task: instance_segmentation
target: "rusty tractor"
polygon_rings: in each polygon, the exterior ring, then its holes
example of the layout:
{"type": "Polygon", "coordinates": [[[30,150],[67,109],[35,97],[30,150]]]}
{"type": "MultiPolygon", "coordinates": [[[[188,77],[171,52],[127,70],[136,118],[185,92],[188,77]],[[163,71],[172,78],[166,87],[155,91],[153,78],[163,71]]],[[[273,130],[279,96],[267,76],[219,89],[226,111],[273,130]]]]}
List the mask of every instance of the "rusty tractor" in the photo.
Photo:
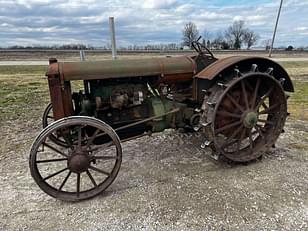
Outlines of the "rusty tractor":
{"type": "Polygon", "coordinates": [[[29,162],[32,177],[43,191],[53,197],[67,201],[77,201],[91,198],[105,191],[115,179],[120,169],[122,158],[122,142],[169,128],[202,133],[201,148],[212,148],[212,157],[216,158],[223,157],[235,162],[246,162],[257,159],[266,151],[273,146],[282,132],[287,116],[287,92],[294,92],[292,83],[286,71],[274,61],[259,57],[229,57],[217,60],[211,51],[197,41],[192,44],[196,51],[196,55],[128,60],[110,60],[90,62],[60,62],[51,58],[47,73],[51,102],[47,107],[43,115],[43,129],[35,140],[31,149],[29,162]],[[75,82],[81,81],[83,90],[72,93],[72,85],[75,82]]]}

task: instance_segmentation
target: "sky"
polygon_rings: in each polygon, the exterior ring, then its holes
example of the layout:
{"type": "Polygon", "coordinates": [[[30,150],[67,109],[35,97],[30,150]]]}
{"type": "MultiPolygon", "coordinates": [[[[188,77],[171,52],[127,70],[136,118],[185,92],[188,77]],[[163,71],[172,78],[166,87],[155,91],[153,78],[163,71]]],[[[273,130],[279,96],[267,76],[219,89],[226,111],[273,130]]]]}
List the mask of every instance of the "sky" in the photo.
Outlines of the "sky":
{"type": "MultiPolygon", "coordinates": [[[[111,15],[115,18],[117,46],[177,43],[182,43],[182,30],[185,24],[190,21],[196,24],[202,36],[206,30],[211,37],[218,33],[223,33],[227,27],[237,20],[244,20],[247,27],[256,32],[260,35],[259,45],[263,45],[265,40],[271,39],[278,10],[280,0],[197,0],[103,0],[15,0],[0,0],[0,47],[6,47],[14,45],[49,45],[79,43],[100,47],[110,43],[108,20],[111,15]]],[[[275,47],[292,45],[297,47],[308,46],[308,0],[284,0],[283,6],[275,43],[275,47]]]]}

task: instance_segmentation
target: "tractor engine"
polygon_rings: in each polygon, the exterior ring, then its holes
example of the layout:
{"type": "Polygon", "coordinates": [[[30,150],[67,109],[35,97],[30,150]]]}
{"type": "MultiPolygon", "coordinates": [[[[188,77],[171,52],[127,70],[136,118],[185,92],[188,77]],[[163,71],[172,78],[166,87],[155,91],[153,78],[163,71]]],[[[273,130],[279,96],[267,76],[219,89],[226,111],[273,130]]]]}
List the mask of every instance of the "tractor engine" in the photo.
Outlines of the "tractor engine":
{"type": "Polygon", "coordinates": [[[146,132],[158,132],[168,128],[184,127],[192,129],[194,125],[198,125],[199,114],[185,104],[179,102],[175,102],[168,86],[164,85],[160,88],[160,92],[156,89],[150,86],[150,83],[142,81],[130,81],[129,83],[125,80],[115,82],[111,81],[88,81],[90,91],[86,93],[81,92],[77,93],[73,93],[73,98],[76,115],[96,117],[112,126],[114,129],[123,126],[149,118],[158,116],[176,108],[180,108],[183,112],[178,114],[163,116],[148,122],[137,125],[130,129],[125,129],[119,132],[120,138],[126,138],[142,134],[146,132]],[[191,121],[191,115],[196,114],[193,125],[191,121]],[[167,96],[162,99],[162,95],[167,96]]]}

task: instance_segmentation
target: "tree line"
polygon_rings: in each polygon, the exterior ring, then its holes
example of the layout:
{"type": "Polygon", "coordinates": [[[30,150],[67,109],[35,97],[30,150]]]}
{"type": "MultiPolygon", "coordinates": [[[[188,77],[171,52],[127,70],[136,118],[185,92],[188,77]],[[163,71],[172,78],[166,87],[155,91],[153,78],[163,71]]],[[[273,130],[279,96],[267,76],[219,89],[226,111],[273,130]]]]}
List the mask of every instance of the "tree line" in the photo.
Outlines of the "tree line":
{"type": "MultiPolygon", "coordinates": [[[[205,46],[209,48],[220,49],[237,49],[235,50],[241,49],[243,45],[246,45],[246,48],[249,49],[256,44],[260,37],[257,33],[246,27],[245,22],[241,20],[240,21],[236,21],[226,29],[224,33],[217,33],[215,38],[211,39],[208,31],[204,31],[202,43],[205,46]]],[[[192,42],[198,39],[200,35],[199,31],[195,23],[191,22],[187,22],[182,31],[183,39],[183,45],[192,48],[192,42]]]]}
{"type": "Polygon", "coordinates": [[[35,45],[29,46],[14,45],[7,48],[12,49],[38,49],[55,50],[90,50],[94,49],[94,47],[89,45],[79,44],[65,44],[63,45],[35,45]]]}
{"type": "MultiPolygon", "coordinates": [[[[259,34],[250,29],[246,26],[244,21],[240,20],[235,22],[224,30],[215,34],[211,33],[210,31],[204,30],[202,34],[203,39],[202,40],[203,45],[210,49],[220,49],[225,50],[230,49],[234,49],[236,50],[244,48],[249,49],[253,46],[256,45],[260,38],[259,34]]],[[[140,51],[147,50],[151,51],[178,50],[182,50],[186,47],[192,49],[192,42],[198,39],[200,35],[199,29],[197,28],[196,24],[192,22],[187,22],[182,30],[182,43],[153,44],[141,45],[135,45],[121,46],[117,47],[118,50],[123,51],[140,51]]],[[[7,47],[10,49],[34,49],[57,50],[93,50],[97,49],[111,51],[111,45],[112,44],[108,43],[99,47],[90,45],[78,44],[50,45],[44,45],[22,46],[18,45],[7,47]]],[[[261,46],[265,47],[266,50],[270,49],[271,43],[271,39],[262,41],[261,46]]],[[[282,47],[279,49],[292,50],[295,48],[290,45],[287,47],[282,47]]],[[[296,50],[303,50],[308,49],[308,47],[301,47],[296,50]]]]}

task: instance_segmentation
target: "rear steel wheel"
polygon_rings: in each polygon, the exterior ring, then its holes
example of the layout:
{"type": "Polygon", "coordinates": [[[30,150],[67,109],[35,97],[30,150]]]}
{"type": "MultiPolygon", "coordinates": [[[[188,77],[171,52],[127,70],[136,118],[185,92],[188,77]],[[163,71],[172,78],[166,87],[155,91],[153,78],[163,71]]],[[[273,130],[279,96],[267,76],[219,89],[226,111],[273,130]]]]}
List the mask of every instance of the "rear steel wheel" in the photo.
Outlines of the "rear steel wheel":
{"type": "Polygon", "coordinates": [[[280,82],[275,79],[268,73],[264,73],[252,71],[244,74],[241,74],[226,84],[220,83],[215,92],[210,98],[213,102],[207,102],[213,107],[208,111],[209,123],[211,127],[212,139],[212,149],[230,159],[237,162],[245,162],[253,160],[261,156],[263,152],[273,146],[282,131],[287,115],[287,104],[285,94],[280,82]]]}
{"type": "Polygon", "coordinates": [[[31,175],[42,190],[51,196],[66,201],[75,201],[87,199],[93,197],[107,189],[116,177],[119,171],[122,159],[122,151],[120,141],[117,135],[111,127],[103,122],[95,118],[80,116],[73,116],[56,121],[44,129],[36,139],[32,147],[30,155],[30,165],[31,175]],[[65,146],[54,143],[51,139],[52,134],[58,134],[65,142],[65,146]]]}

